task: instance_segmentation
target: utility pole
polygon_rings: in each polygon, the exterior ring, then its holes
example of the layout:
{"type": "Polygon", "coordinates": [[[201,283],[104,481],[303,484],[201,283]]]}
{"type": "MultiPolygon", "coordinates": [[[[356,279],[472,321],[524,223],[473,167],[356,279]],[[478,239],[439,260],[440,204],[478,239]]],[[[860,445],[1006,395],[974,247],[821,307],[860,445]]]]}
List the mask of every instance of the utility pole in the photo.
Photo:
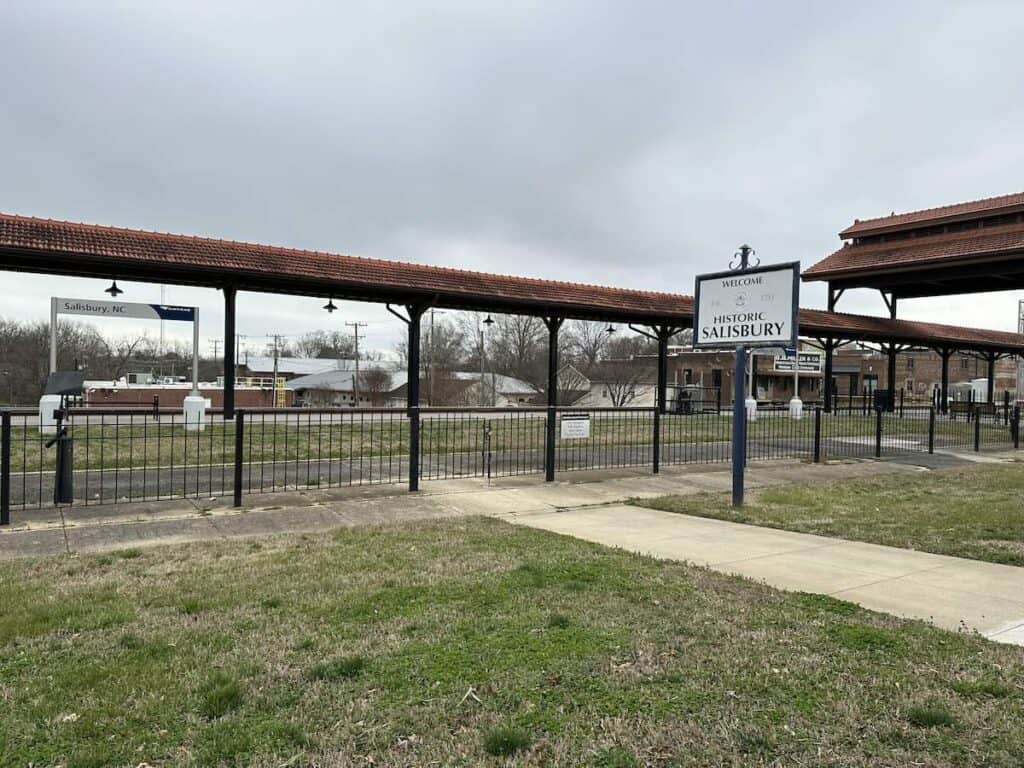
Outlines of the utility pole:
{"type": "Polygon", "coordinates": [[[428,372],[429,376],[428,393],[428,401],[432,406],[434,403],[435,356],[434,326],[435,314],[444,314],[443,311],[430,308],[430,315],[429,346],[428,355],[428,372]]]}
{"type": "Polygon", "coordinates": [[[219,348],[221,343],[221,339],[217,338],[213,338],[209,342],[213,349],[213,353],[214,363],[216,363],[218,359],[219,355],[218,356],[219,348]]]}
{"type": "Polygon", "coordinates": [[[359,408],[359,329],[368,325],[364,322],[352,321],[344,324],[353,328],[355,353],[355,374],[353,380],[353,392],[355,407],[359,408]]]}
{"type": "MultiPolygon", "coordinates": [[[[160,321],[160,328],[159,351],[162,354],[165,348],[165,322],[162,318],[160,321]]],[[[161,284],[160,291],[160,297],[161,305],[166,305],[166,286],[161,284]]]]}
{"type": "Polygon", "coordinates": [[[274,334],[271,338],[273,339],[273,366],[272,389],[272,399],[273,407],[278,407],[278,364],[280,352],[280,345],[282,336],[278,334],[274,334]]]}

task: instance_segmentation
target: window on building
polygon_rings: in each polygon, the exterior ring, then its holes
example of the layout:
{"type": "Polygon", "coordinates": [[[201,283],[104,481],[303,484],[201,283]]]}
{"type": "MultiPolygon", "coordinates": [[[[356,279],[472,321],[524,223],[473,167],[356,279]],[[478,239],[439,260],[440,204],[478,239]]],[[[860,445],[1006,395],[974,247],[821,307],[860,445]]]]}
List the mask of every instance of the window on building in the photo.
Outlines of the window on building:
{"type": "Polygon", "coordinates": [[[962,370],[968,370],[970,366],[970,357],[961,357],[961,366],[960,366],[962,370]]]}
{"type": "Polygon", "coordinates": [[[906,366],[908,370],[913,370],[915,367],[915,358],[908,356],[906,366]]]}

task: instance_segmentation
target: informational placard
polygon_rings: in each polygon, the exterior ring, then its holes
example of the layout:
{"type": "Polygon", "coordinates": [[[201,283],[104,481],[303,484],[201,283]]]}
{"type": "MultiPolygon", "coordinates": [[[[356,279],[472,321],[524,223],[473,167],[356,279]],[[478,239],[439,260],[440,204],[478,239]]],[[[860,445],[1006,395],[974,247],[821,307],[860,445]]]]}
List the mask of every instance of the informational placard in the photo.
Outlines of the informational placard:
{"type": "Polygon", "coordinates": [[[102,300],[61,298],[56,296],[52,299],[56,314],[60,314],[139,319],[148,319],[192,322],[195,318],[195,307],[189,307],[102,300]]]}
{"type": "Polygon", "coordinates": [[[788,352],[784,355],[774,357],[774,371],[778,373],[792,373],[796,371],[802,374],[821,374],[823,367],[823,355],[819,352],[807,352],[802,351],[795,353],[788,352]]]}
{"type": "Polygon", "coordinates": [[[799,262],[794,262],[750,269],[697,276],[695,292],[696,301],[693,344],[695,349],[723,349],[739,347],[796,347],[798,334],[799,262]]]}
{"type": "Polygon", "coordinates": [[[561,415],[560,428],[560,436],[562,440],[583,439],[588,439],[591,434],[591,422],[590,415],[586,413],[569,413],[561,415]]]}

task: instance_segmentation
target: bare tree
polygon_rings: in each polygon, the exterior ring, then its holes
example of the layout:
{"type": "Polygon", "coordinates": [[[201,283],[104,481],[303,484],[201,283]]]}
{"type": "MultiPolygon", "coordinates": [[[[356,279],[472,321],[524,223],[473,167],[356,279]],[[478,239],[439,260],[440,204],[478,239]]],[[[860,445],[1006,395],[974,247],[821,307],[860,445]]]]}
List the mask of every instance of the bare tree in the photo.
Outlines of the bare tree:
{"type": "Polygon", "coordinates": [[[390,390],[391,386],[391,375],[386,371],[379,367],[372,367],[367,370],[360,372],[359,379],[359,393],[367,395],[375,406],[382,399],[382,395],[390,390]]]}
{"type": "Polygon", "coordinates": [[[545,342],[546,330],[542,320],[536,317],[519,315],[499,315],[494,318],[495,322],[490,331],[489,354],[491,366],[495,372],[518,378],[538,387],[546,383],[546,365],[547,351],[545,342]]]}
{"type": "MultiPolygon", "coordinates": [[[[353,359],[355,355],[354,341],[351,336],[340,331],[331,331],[318,330],[305,334],[292,342],[288,345],[295,355],[303,357],[338,359],[353,359]]],[[[361,352],[361,357],[365,356],[361,352]]]]}
{"type": "Polygon", "coordinates": [[[567,365],[560,369],[557,380],[557,392],[556,405],[571,405],[581,397],[589,390],[590,382],[574,365],[567,365]]]}
{"type": "Polygon", "coordinates": [[[613,407],[624,407],[635,401],[639,395],[641,386],[648,382],[652,374],[652,370],[649,365],[635,359],[608,360],[600,364],[596,381],[602,385],[613,407]]]}
{"type": "MultiPolygon", "coordinates": [[[[459,370],[465,363],[465,335],[460,325],[445,318],[435,318],[432,335],[428,326],[421,328],[420,358],[421,368],[426,373],[430,367],[440,371],[450,371],[459,370]]],[[[407,341],[403,339],[395,345],[395,351],[403,367],[407,364],[408,358],[407,341]]]]}
{"type": "Polygon", "coordinates": [[[148,338],[146,334],[133,337],[127,336],[112,340],[103,340],[108,360],[107,364],[111,373],[110,379],[116,380],[126,375],[128,366],[137,350],[147,344],[148,338]]]}
{"type": "Polygon", "coordinates": [[[579,320],[575,320],[569,325],[563,328],[562,332],[565,336],[562,342],[562,346],[567,352],[569,358],[583,371],[587,371],[594,367],[603,356],[609,344],[611,338],[605,324],[579,320]]]}

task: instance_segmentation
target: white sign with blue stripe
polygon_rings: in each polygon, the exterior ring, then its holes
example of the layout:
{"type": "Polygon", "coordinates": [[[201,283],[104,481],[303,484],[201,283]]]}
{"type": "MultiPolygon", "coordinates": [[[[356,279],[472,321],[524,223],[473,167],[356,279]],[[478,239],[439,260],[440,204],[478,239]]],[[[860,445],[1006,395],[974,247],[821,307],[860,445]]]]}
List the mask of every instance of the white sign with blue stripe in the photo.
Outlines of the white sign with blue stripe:
{"type": "Polygon", "coordinates": [[[194,322],[197,308],[193,307],[86,299],[55,298],[56,312],[60,314],[83,315],[97,317],[106,317],[194,322]]]}

